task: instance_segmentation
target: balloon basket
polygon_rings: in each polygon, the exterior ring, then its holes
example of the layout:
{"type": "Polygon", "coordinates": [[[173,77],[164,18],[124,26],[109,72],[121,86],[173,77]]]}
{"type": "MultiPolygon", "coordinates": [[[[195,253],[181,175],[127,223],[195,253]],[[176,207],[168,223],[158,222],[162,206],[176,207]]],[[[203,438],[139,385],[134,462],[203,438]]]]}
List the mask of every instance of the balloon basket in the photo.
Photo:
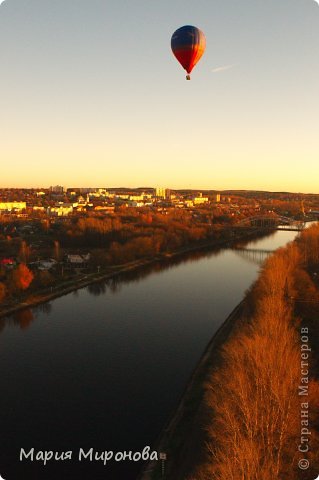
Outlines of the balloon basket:
{"type": "Polygon", "coordinates": [[[190,75],[186,75],[186,80],[191,80],[191,79],[190,75]]]}

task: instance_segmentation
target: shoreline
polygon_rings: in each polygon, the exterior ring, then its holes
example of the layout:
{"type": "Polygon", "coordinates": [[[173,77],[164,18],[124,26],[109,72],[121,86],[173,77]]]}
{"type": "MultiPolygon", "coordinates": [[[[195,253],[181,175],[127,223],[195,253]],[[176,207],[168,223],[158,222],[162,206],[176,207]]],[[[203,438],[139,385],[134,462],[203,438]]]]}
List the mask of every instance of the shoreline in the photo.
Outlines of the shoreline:
{"type": "MultiPolygon", "coordinates": [[[[165,461],[165,479],[170,480],[184,480],[198,457],[198,452],[193,456],[194,445],[196,445],[196,432],[194,427],[201,419],[203,406],[202,402],[205,382],[209,368],[218,358],[221,346],[226,342],[238,324],[245,305],[245,296],[241,301],[230,313],[218,328],[209,341],[195,366],[174,408],[153,444],[152,450],[167,453],[167,461],[165,461]]],[[[140,268],[146,267],[159,262],[164,262],[177,257],[182,257],[193,252],[199,252],[206,249],[210,251],[232,248],[235,243],[241,241],[245,242],[265,236],[266,232],[257,230],[234,237],[214,240],[185,246],[173,252],[162,253],[150,258],[144,258],[124,264],[109,267],[107,271],[99,273],[85,274],[80,278],[76,278],[69,281],[69,285],[59,285],[54,291],[32,296],[24,302],[20,303],[0,312],[0,318],[8,316],[18,311],[34,307],[65,295],[94,283],[99,283],[125,273],[136,271],[140,268]]],[[[146,463],[136,477],[137,480],[159,480],[162,476],[162,462],[157,461],[146,463]]],[[[271,234],[272,230],[266,233],[271,234]]]]}
{"type": "Polygon", "coordinates": [[[115,266],[108,267],[108,270],[100,273],[91,273],[85,274],[80,278],[75,278],[70,280],[59,286],[55,286],[49,287],[45,290],[30,295],[30,297],[18,303],[14,303],[0,310],[0,319],[11,315],[19,311],[42,304],[63,296],[94,283],[96,283],[113,278],[122,273],[128,272],[154,263],[190,253],[202,250],[206,248],[215,248],[226,247],[239,240],[248,240],[257,236],[262,232],[258,231],[250,232],[245,235],[231,238],[208,241],[194,245],[185,246],[173,252],[168,252],[159,254],[151,258],[144,258],[123,264],[115,266]]]}
{"type": "Polygon", "coordinates": [[[194,466],[199,464],[202,459],[202,452],[198,447],[198,438],[203,444],[206,439],[202,421],[205,415],[204,397],[206,380],[212,368],[219,364],[221,349],[238,327],[245,311],[246,301],[246,293],[240,303],[233,309],[213,335],[209,341],[189,378],[185,387],[169,417],[151,448],[151,450],[158,452],[159,460],[147,462],[142,468],[135,480],[159,480],[163,477],[161,469],[165,469],[165,480],[184,480],[192,474],[194,466]],[[165,463],[160,458],[160,453],[164,453],[166,457],[165,463]]]}
{"type": "MultiPolygon", "coordinates": [[[[203,394],[205,390],[205,379],[209,371],[209,367],[214,363],[218,356],[220,348],[228,339],[237,325],[245,306],[245,297],[232,311],[211,338],[193,371],[178,402],[176,408],[169,419],[152,447],[154,451],[166,453],[167,457],[165,469],[165,478],[169,480],[181,480],[185,478],[185,472],[181,471],[181,464],[178,459],[183,459],[183,467],[193,464],[194,462],[189,456],[189,452],[193,452],[192,447],[196,442],[191,434],[194,426],[201,415],[203,394]],[[176,451],[173,452],[174,458],[170,453],[169,448],[176,451]],[[183,434],[181,441],[176,443],[176,438],[180,439],[183,434]],[[191,407],[195,399],[196,407],[191,407]],[[185,429],[188,434],[185,441],[185,429]],[[188,462],[185,462],[185,458],[188,458],[188,462]],[[189,414],[191,408],[191,419],[189,414]]],[[[162,475],[162,464],[158,461],[152,461],[143,467],[136,480],[153,480],[160,479],[162,475]]]]}

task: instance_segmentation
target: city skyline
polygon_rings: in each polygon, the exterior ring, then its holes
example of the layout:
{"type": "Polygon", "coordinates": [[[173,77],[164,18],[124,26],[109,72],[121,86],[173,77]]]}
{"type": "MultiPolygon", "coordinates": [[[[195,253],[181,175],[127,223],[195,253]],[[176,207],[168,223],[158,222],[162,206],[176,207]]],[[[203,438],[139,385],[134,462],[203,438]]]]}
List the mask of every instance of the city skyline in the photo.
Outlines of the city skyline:
{"type": "Polygon", "coordinates": [[[230,192],[255,192],[275,194],[284,193],[282,194],[307,195],[319,195],[315,191],[311,192],[284,190],[251,189],[231,188],[232,187],[219,189],[212,186],[205,188],[199,188],[195,186],[190,188],[183,186],[176,188],[174,188],[168,185],[165,186],[161,185],[142,185],[132,186],[123,184],[113,185],[102,184],[94,185],[64,185],[61,184],[57,185],[50,185],[26,186],[15,186],[0,187],[0,191],[21,190],[41,192],[42,191],[54,191],[57,187],[62,194],[73,190],[82,193],[96,192],[99,190],[108,191],[112,192],[117,190],[122,191],[139,191],[143,192],[144,191],[162,189],[174,192],[185,191],[196,192],[200,193],[202,192],[222,194],[227,194],[230,192]]]}
{"type": "Polygon", "coordinates": [[[317,48],[319,37],[319,8],[314,0],[250,1],[217,1],[181,2],[154,4],[140,0],[132,7],[121,0],[117,2],[96,0],[71,2],[30,0],[27,5],[19,0],[7,0],[0,4],[0,61],[4,68],[0,79],[2,113],[0,123],[2,138],[0,152],[2,163],[1,187],[39,188],[57,184],[84,187],[107,185],[111,188],[123,186],[134,188],[161,185],[174,189],[222,190],[239,189],[316,193],[318,168],[317,114],[319,103],[317,91],[319,67],[317,48]],[[208,48],[192,75],[192,82],[186,82],[184,72],[170,51],[170,38],[175,29],[185,24],[194,24],[205,32],[208,48]]]}

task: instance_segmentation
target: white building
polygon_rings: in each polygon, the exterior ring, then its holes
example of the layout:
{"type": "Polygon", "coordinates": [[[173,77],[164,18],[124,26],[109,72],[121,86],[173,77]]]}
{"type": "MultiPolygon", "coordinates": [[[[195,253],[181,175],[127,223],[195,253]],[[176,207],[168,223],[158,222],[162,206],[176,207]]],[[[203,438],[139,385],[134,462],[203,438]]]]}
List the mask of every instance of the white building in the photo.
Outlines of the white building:
{"type": "Polygon", "coordinates": [[[67,261],[74,266],[83,266],[87,264],[90,259],[90,253],[83,255],[77,254],[68,254],[67,257],[67,261]]]}
{"type": "Polygon", "coordinates": [[[198,205],[206,203],[209,201],[208,197],[203,197],[201,192],[198,197],[196,197],[193,199],[194,205],[198,205]]]}
{"type": "Polygon", "coordinates": [[[51,216],[67,216],[72,213],[73,213],[73,205],[68,203],[63,203],[53,207],[49,207],[47,210],[47,214],[51,216]]]}
{"type": "Polygon", "coordinates": [[[21,211],[25,209],[26,209],[26,202],[19,202],[13,201],[15,202],[0,202],[0,211],[21,211]]]}

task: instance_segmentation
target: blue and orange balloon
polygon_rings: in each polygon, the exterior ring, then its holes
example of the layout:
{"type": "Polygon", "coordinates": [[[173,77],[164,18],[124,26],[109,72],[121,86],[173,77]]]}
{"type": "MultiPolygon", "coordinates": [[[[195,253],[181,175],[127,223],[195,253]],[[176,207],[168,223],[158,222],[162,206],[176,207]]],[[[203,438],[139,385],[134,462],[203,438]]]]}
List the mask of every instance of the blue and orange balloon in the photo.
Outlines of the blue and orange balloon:
{"type": "Polygon", "coordinates": [[[173,34],[171,40],[171,46],[173,53],[178,61],[187,72],[186,80],[190,80],[190,73],[202,56],[205,50],[206,44],[206,39],[204,33],[196,27],[187,25],[176,30],[173,34]]]}

